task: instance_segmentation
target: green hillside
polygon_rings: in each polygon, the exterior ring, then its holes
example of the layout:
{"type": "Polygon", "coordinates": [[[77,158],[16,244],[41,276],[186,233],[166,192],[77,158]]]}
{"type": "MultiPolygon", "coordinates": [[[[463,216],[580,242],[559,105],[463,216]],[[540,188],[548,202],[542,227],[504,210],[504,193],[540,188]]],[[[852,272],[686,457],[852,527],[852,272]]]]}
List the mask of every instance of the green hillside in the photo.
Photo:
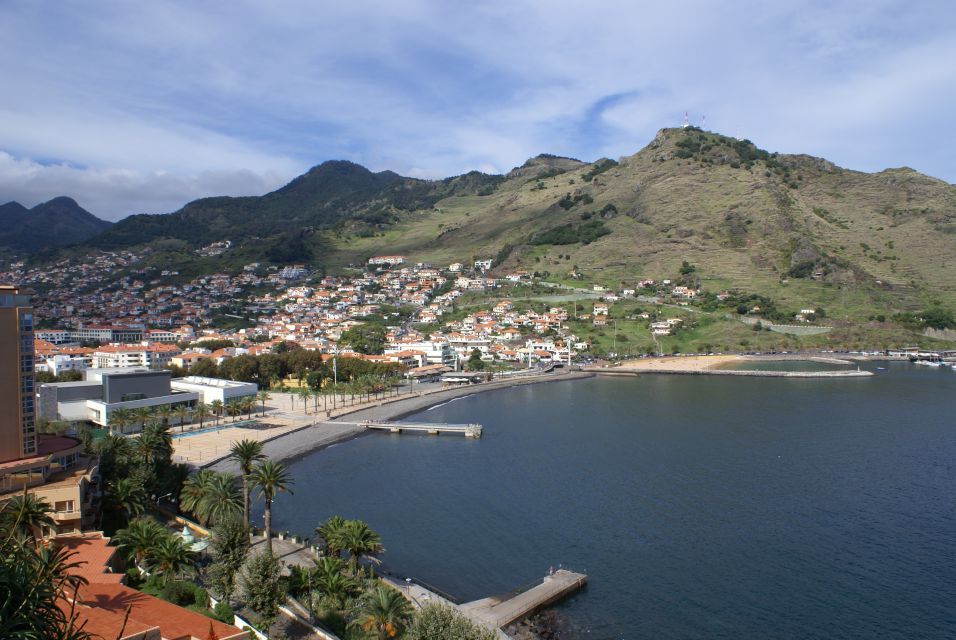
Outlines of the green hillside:
{"type": "Polygon", "coordinates": [[[750,143],[693,128],[661,130],[650,144],[632,156],[589,163],[548,155],[537,156],[502,177],[473,173],[438,181],[415,180],[389,172],[374,173],[350,162],[326,162],[277,191],[261,197],[202,199],[166,216],[131,216],[84,244],[82,251],[148,244],[156,249],[152,258],[167,267],[175,263],[183,273],[237,269],[246,261],[308,262],[329,271],[363,262],[376,253],[403,253],[416,261],[440,263],[496,256],[498,273],[517,268],[547,274],[547,280],[578,286],[633,284],[638,278],[676,278],[683,261],[695,265],[694,283],[712,292],[733,289],[768,296],[787,308],[824,307],[839,317],[856,319],[925,309],[937,304],[956,309],[956,187],[903,167],[870,174],[847,170],[812,156],[767,153],[750,143]],[[234,249],[214,258],[197,258],[193,248],[229,238],[234,249]]]}

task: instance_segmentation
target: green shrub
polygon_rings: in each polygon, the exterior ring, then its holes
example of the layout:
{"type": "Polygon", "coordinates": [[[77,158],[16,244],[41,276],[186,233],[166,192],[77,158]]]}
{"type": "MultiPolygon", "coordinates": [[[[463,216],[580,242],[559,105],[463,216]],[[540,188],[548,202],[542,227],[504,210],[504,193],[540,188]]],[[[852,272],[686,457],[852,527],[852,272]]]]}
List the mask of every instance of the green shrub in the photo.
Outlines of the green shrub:
{"type": "Polygon", "coordinates": [[[187,609],[191,611],[195,612],[212,619],[219,620],[219,618],[215,616],[213,612],[207,607],[196,604],[192,604],[185,607],[187,609]]]}
{"type": "Polygon", "coordinates": [[[234,612],[227,602],[223,601],[216,604],[212,611],[214,618],[226,624],[233,624],[235,616],[234,612]]]}
{"type": "Polygon", "coordinates": [[[529,244],[536,245],[564,245],[580,243],[587,244],[611,232],[600,219],[578,225],[568,224],[553,228],[534,236],[529,240],[529,244]]]}

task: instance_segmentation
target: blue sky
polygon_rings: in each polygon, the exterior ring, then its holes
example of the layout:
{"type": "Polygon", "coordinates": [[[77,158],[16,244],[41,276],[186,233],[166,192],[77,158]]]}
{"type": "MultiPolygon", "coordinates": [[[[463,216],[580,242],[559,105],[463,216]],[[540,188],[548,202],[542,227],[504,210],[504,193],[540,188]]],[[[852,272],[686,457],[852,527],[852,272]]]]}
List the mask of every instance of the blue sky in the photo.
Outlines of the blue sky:
{"type": "Polygon", "coordinates": [[[107,2],[0,0],[0,83],[0,202],[15,200],[29,206],[59,195],[70,195],[99,216],[114,220],[132,213],[169,213],[197,196],[263,194],[324,160],[342,158],[411,176],[442,177],[472,170],[504,172],[543,151],[589,160],[635,153],[662,127],[679,125],[685,110],[696,125],[706,114],[708,130],[749,138],[768,150],[822,156],[850,169],[869,171],[904,165],[956,183],[956,6],[944,1],[791,2],[741,1],[632,2],[500,1],[465,3],[418,0],[336,3],[324,1],[223,2],[107,2]]]}

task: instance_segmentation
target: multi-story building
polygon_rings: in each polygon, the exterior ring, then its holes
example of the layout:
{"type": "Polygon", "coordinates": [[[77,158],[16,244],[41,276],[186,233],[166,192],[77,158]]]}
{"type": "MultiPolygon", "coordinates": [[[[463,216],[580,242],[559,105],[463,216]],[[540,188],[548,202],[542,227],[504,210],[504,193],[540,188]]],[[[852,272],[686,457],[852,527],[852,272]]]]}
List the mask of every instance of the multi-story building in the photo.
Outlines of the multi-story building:
{"type": "Polygon", "coordinates": [[[0,382],[0,462],[36,454],[37,444],[34,417],[34,355],[33,312],[29,297],[21,293],[18,288],[8,285],[0,285],[0,382]]]}
{"type": "Polygon", "coordinates": [[[57,532],[78,531],[84,526],[91,524],[97,469],[93,460],[82,456],[80,442],[73,438],[58,436],[37,436],[35,424],[34,356],[33,314],[30,298],[14,286],[0,284],[0,500],[25,490],[47,501],[53,508],[52,516],[57,532]]]}

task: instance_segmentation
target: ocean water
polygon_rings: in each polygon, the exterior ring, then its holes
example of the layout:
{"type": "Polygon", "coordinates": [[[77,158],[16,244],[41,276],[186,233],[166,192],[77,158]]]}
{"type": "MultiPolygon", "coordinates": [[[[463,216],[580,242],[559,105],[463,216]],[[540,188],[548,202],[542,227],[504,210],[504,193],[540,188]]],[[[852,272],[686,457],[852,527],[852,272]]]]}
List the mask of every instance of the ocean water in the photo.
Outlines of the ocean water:
{"type": "Polygon", "coordinates": [[[383,536],[385,568],[401,576],[412,576],[464,601],[506,592],[539,580],[552,565],[587,572],[589,587],[556,607],[579,638],[883,638],[956,638],[956,373],[900,363],[867,379],[828,380],[689,376],[650,376],[550,383],[473,395],[419,414],[417,420],[483,423],[483,439],[375,434],[317,452],[291,464],[295,494],[280,494],[275,505],[276,527],[306,534],[331,514],[364,519],[383,536]]]}

